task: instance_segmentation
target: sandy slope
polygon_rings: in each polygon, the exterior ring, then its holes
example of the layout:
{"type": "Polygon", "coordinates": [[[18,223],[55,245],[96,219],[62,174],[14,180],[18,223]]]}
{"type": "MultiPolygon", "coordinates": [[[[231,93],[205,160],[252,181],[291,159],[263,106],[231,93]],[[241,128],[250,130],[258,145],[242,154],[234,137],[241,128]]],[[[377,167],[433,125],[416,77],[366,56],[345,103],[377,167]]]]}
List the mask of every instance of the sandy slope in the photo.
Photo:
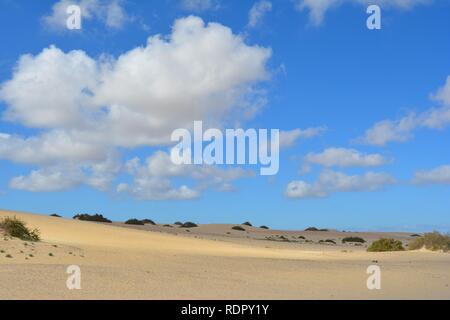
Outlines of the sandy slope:
{"type": "Polygon", "coordinates": [[[326,246],[303,246],[296,244],[285,244],[235,237],[230,241],[226,241],[226,236],[212,233],[207,236],[189,235],[143,230],[29,214],[5,212],[0,211],[0,216],[15,215],[26,221],[30,227],[37,227],[41,230],[43,242],[32,244],[17,240],[0,241],[0,272],[0,299],[73,299],[242,299],[266,299],[355,298],[359,299],[398,298],[431,298],[450,299],[450,254],[423,252],[381,253],[367,253],[362,249],[342,250],[326,246]],[[366,287],[366,267],[376,263],[382,268],[382,291],[369,291],[366,287]],[[73,264],[81,266],[82,275],[82,290],[67,290],[66,285],[66,267],[73,264]],[[7,258],[6,253],[13,257],[7,258]]]}

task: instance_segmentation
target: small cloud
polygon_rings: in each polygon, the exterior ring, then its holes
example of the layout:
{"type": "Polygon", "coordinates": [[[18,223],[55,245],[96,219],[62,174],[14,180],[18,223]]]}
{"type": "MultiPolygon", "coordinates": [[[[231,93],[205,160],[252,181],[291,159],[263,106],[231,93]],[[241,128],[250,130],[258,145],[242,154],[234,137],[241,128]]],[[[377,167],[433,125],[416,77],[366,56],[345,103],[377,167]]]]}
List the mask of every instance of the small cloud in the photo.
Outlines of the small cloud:
{"type": "Polygon", "coordinates": [[[364,154],[354,149],[338,148],[326,148],[323,152],[319,153],[310,153],[306,156],[304,160],[307,165],[315,164],[316,165],[320,165],[326,167],[371,167],[380,166],[385,164],[389,162],[389,160],[379,154],[364,154]]]}
{"type": "Polygon", "coordinates": [[[437,184],[450,185],[450,165],[444,165],[427,171],[425,170],[416,172],[413,181],[413,183],[421,185],[428,185],[437,184]]]}
{"type": "Polygon", "coordinates": [[[383,146],[390,142],[404,142],[410,140],[413,136],[413,131],[419,128],[425,128],[435,130],[443,129],[450,125],[450,76],[449,76],[444,86],[440,88],[436,94],[432,96],[435,100],[440,101],[443,105],[439,107],[429,109],[419,114],[411,113],[397,120],[391,120],[387,119],[376,123],[370,128],[366,130],[365,134],[357,139],[355,142],[370,145],[383,146]]]}
{"type": "Polygon", "coordinates": [[[374,4],[388,8],[394,8],[404,10],[413,8],[414,6],[431,3],[433,0],[295,0],[295,6],[296,10],[301,11],[308,11],[310,21],[313,25],[317,26],[322,24],[324,20],[326,14],[330,9],[338,7],[345,4],[351,4],[353,3],[367,6],[371,4],[374,4]]]}
{"type": "Polygon", "coordinates": [[[382,173],[377,173],[369,172],[362,175],[347,175],[343,173],[327,170],[321,173],[317,181],[310,183],[301,180],[289,182],[285,192],[286,197],[295,199],[316,198],[325,198],[335,193],[344,192],[371,192],[383,189],[385,186],[395,184],[396,180],[388,174],[382,173]]]}
{"type": "Polygon", "coordinates": [[[286,148],[290,147],[294,145],[298,139],[309,139],[321,135],[327,131],[327,128],[322,126],[323,127],[313,127],[305,129],[301,129],[299,128],[288,131],[280,131],[280,148],[286,148]]]}
{"type": "Polygon", "coordinates": [[[256,2],[252,7],[249,12],[249,19],[248,26],[252,28],[257,27],[261,22],[266,14],[272,10],[272,3],[269,1],[265,0],[261,0],[261,1],[256,2]]]}
{"type": "Polygon", "coordinates": [[[80,7],[82,21],[91,21],[96,20],[103,24],[108,28],[113,29],[120,29],[131,19],[127,14],[122,4],[122,0],[114,0],[110,1],[102,0],[60,0],[53,5],[51,13],[49,15],[42,17],[42,21],[46,27],[55,31],[66,30],[66,23],[68,16],[66,11],[69,6],[76,5],[80,7]]]}

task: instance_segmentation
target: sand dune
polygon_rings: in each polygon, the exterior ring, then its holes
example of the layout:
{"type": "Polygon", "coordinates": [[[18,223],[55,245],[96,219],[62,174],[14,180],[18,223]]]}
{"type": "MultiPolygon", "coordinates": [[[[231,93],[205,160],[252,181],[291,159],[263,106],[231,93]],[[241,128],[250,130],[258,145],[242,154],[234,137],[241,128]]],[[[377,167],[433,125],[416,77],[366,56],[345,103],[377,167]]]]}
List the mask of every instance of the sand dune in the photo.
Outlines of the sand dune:
{"type": "MultiPolygon", "coordinates": [[[[158,226],[143,228],[131,228],[120,225],[110,225],[22,213],[0,211],[0,217],[15,215],[27,222],[29,226],[40,228],[43,241],[33,244],[14,239],[0,242],[0,299],[317,299],[379,299],[450,298],[450,254],[422,252],[380,253],[366,253],[364,248],[282,243],[261,240],[255,236],[279,232],[249,228],[249,233],[226,234],[230,226],[202,226],[190,232],[158,226]],[[382,290],[369,291],[366,286],[366,268],[372,264],[380,265],[382,272],[382,290]],[[79,265],[82,273],[82,290],[68,290],[66,286],[66,268],[70,265],[79,265]]],[[[375,234],[362,234],[369,239],[379,237],[375,234]]],[[[338,237],[339,233],[328,233],[329,237],[338,237]]],[[[400,238],[408,236],[399,233],[400,238]]]]}

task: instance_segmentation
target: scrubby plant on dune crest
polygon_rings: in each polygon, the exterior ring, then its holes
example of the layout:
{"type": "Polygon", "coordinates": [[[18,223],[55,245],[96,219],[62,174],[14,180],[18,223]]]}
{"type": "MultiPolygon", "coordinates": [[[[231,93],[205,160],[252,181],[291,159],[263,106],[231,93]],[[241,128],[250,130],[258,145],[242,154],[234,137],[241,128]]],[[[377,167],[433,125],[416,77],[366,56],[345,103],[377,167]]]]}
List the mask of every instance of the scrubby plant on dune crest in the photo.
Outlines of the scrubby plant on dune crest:
{"type": "Polygon", "coordinates": [[[372,243],[367,250],[369,252],[378,252],[399,251],[403,251],[405,250],[403,246],[401,241],[393,239],[388,239],[382,238],[372,243]]]}
{"type": "Polygon", "coordinates": [[[13,237],[18,238],[25,241],[30,241],[35,242],[40,240],[40,233],[38,229],[30,229],[27,227],[25,222],[15,217],[4,217],[0,222],[0,228],[4,230],[7,235],[13,237]]]}
{"type": "Polygon", "coordinates": [[[435,231],[436,232],[426,233],[422,236],[415,239],[410,242],[409,247],[410,250],[416,250],[424,248],[429,250],[436,251],[441,250],[445,252],[450,251],[450,235],[445,235],[435,231]]]}
{"type": "Polygon", "coordinates": [[[144,225],[144,222],[140,220],[136,219],[130,219],[126,221],[125,224],[132,225],[144,225]]]}

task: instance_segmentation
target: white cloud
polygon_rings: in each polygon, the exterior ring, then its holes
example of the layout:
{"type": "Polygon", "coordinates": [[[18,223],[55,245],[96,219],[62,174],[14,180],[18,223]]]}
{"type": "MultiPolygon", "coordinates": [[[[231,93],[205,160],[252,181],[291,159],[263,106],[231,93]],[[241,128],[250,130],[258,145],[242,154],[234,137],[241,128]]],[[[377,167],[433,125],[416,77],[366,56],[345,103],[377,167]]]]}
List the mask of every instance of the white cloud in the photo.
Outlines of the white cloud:
{"type": "Polygon", "coordinates": [[[343,173],[326,170],[321,173],[317,181],[313,183],[308,183],[304,181],[293,181],[289,183],[284,194],[290,198],[296,198],[300,199],[307,198],[323,198],[338,192],[351,192],[376,191],[395,183],[395,179],[389,175],[384,173],[377,173],[369,172],[362,175],[347,175],[343,173]]]}
{"type": "Polygon", "coordinates": [[[437,92],[433,97],[435,99],[439,101],[445,105],[450,105],[450,76],[448,76],[446,82],[444,86],[440,88],[437,92]]]}
{"type": "Polygon", "coordinates": [[[82,174],[79,172],[69,172],[66,167],[63,171],[53,170],[34,170],[27,176],[19,176],[12,179],[9,184],[11,188],[21,190],[33,192],[44,192],[63,191],[78,186],[82,181],[82,174]]]}
{"type": "Polygon", "coordinates": [[[422,171],[416,172],[414,177],[413,182],[417,184],[450,184],[450,165],[444,165],[428,171],[422,171]]]}
{"type": "Polygon", "coordinates": [[[356,141],[365,144],[383,146],[390,142],[403,142],[412,138],[414,130],[419,128],[438,129],[443,129],[450,124],[450,76],[445,85],[438,90],[437,94],[433,95],[433,98],[440,101],[443,105],[439,107],[430,109],[418,114],[412,113],[398,120],[384,120],[377,123],[366,131],[363,137],[361,137],[356,141]]]}
{"type": "Polygon", "coordinates": [[[199,197],[200,193],[184,185],[177,188],[173,186],[169,179],[150,177],[145,178],[136,178],[132,186],[124,183],[118,185],[117,192],[122,193],[126,192],[141,200],[191,200],[199,197]]]}
{"type": "Polygon", "coordinates": [[[304,160],[306,164],[313,164],[328,167],[371,167],[380,166],[385,164],[389,162],[386,158],[379,154],[364,154],[354,149],[338,148],[326,148],[323,152],[319,153],[310,153],[306,155],[304,160]]]}
{"type": "Polygon", "coordinates": [[[290,147],[294,145],[298,139],[307,139],[315,137],[320,135],[327,131],[327,127],[310,127],[312,128],[302,129],[299,128],[288,131],[280,131],[279,144],[281,148],[285,148],[290,147]]]}
{"type": "Polygon", "coordinates": [[[196,12],[200,12],[210,10],[215,10],[219,8],[219,4],[218,0],[181,0],[181,4],[184,9],[188,11],[196,12]]]}
{"type": "Polygon", "coordinates": [[[266,14],[272,10],[272,4],[270,1],[264,0],[260,0],[253,5],[249,12],[249,19],[248,26],[253,28],[259,25],[263,19],[266,14]]]}
{"type": "Polygon", "coordinates": [[[83,163],[104,161],[108,153],[108,148],[93,144],[88,141],[76,140],[64,131],[51,131],[41,135],[24,138],[7,134],[0,134],[0,158],[8,160],[17,163],[35,165],[54,165],[60,163],[83,163]]]}
{"type": "Polygon", "coordinates": [[[311,22],[315,25],[319,25],[323,22],[326,12],[331,9],[345,4],[358,4],[366,6],[376,4],[386,8],[409,9],[413,7],[418,5],[430,3],[433,0],[296,0],[295,5],[296,9],[300,11],[307,10],[309,11],[309,17],[311,22]]]}
{"type": "Polygon", "coordinates": [[[83,173],[81,178],[70,180],[104,188],[105,181],[111,181],[110,174],[103,180],[101,173],[92,173],[95,167],[109,161],[110,157],[118,157],[123,147],[128,148],[169,145],[171,132],[177,128],[190,128],[195,120],[201,119],[214,125],[223,126],[228,122],[243,121],[242,114],[251,113],[260,108],[265,93],[258,89],[259,84],[269,79],[266,64],[271,55],[271,50],[257,46],[247,46],[241,37],[233,34],[229,28],[216,23],[206,24],[199,18],[193,16],[175,21],[171,35],[165,37],[158,35],[149,38],[146,46],[134,48],[116,58],[103,56],[95,60],[82,51],[64,52],[52,45],[37,55],[25,55],[21,57],[10,80],[0,84],[0,100],[6,104],[4,119],[29,128],[37,129],[38,134],[22,137],[0,132],[0,158],[19,163],[39,166],[36,174],[16,180],[13,186],[31,190],[39,189],[25,186],[25,181],[39,185],[45,175],[54,180],[59,176],[52,171],[70,170],[83,173]],[[76,164],[77,170],[70,169],[76,164]]]}
{"type": "Polygon", "coordinates": [[[66,30],[66,23],[68,16],[66,12],[67,7],[71,5],[76,5],[80,6],[81,10],[82,21],[97,19],[107,27],[115,29],[120,29],[130,19],[124,9],[121,0],[114,0],[110,1],[106,0],[60,0],[53,5],[51,14],[43,17],[42,20],[45,25],[51,29],[56,30],[66,30]]]}
{"type": "Polygon", "coordinates": [[[211,188],[221,192],[234,190],[231,183],[236,180],[244,178],[253,177],[253,173],[240,168],[222,169],[213,166],[181,165],[177,165],[173,164],[168,153],[161,151],[157,151],[150,157],[148,157],[143,165],[138,158],[134,158],[128,161],[125,165],[129,173],[133,178],[132,184],[123,183],[118,186],[118,192],[131,194],[139,199],[146,200],[187,200],[200,197],[204,190],[211,188]],[[184,184],[180,186],[174,186],[169,178],[189,178],[195,181],[194,186],[190,187],[184,184]]]}
{"type": "Polygon", "coordinates": [[[450,107],[444,106],[437,108],[433,108],[420,114],[411,113],[399,120],[384,120],[377,123],[366,131],[363,137],[357,139],[357,142],[370,145],[383,146],[390,142],[404,142],[410,140],[413,136],[413,131],[418,128],[438,129],[442,129],[450,124],[450,107]]]}

